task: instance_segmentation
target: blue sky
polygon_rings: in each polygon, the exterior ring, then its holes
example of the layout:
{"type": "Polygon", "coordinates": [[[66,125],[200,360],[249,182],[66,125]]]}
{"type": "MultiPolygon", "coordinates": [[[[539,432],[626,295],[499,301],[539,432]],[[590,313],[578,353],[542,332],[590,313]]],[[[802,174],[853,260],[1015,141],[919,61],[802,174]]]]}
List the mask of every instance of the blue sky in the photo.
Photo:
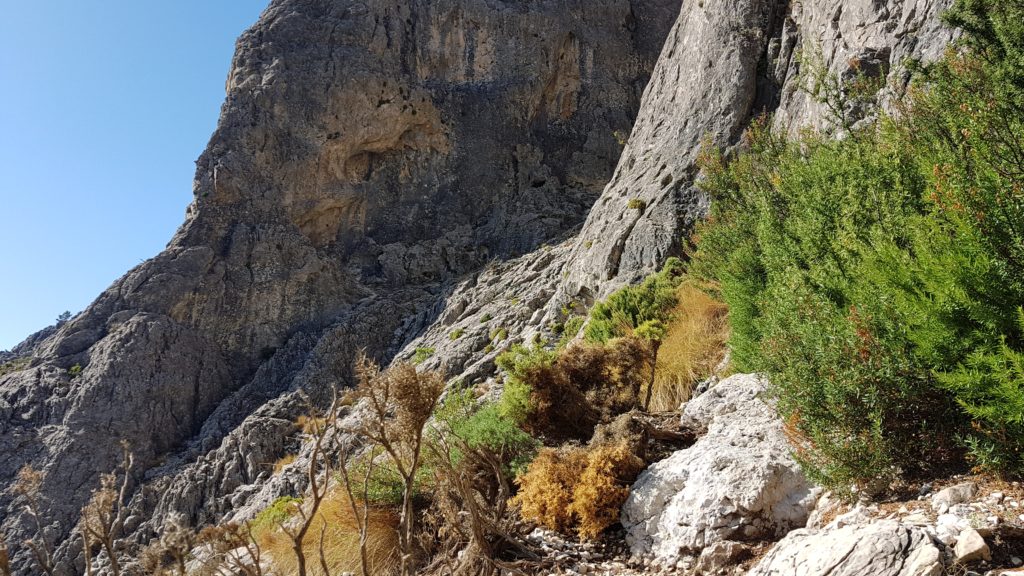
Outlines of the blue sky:
{"type": "Polygon", "coordinates": [[[194,163],[215,127],[236,38],[256,20],[269,0],[0,0],[0,199],[0,350],[11,348],[31,332],[51,324],[62,311],[78,312],[128,269],[159,252],[174,233],[190,200],[194,163]]]}

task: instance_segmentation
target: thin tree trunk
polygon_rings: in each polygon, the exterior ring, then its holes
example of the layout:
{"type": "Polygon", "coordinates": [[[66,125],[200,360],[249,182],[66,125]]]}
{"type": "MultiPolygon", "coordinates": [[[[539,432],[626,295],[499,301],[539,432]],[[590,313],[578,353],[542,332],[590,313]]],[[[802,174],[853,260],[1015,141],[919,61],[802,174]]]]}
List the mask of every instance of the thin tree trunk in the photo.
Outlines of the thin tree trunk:
{"type": "Polygon", "coordinates": [[[657,365],[657,356],[661,343],[660,341],[655,341],[651,340],[651,371],[646,394],[643,406],[645,412],[649,411],[650,402],[652,398],[653,390],[655,384],[657,365]]]}

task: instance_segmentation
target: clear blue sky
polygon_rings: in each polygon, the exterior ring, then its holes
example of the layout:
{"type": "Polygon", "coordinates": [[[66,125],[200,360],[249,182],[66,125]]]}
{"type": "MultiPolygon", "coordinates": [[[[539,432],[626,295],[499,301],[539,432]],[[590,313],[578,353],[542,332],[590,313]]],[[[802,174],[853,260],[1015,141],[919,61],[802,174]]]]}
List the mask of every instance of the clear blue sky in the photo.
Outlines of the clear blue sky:
{"type": "Polygon", "coordinates": [[[31,332],[48,325],[65,309],[77,313],[129,268],[158,253],[174,233],[191,198],[194,163],[215,127],[236,38],[257,19],[269,0],[0,0],[0,185],[0,350],[11,348],[31,332]]]}

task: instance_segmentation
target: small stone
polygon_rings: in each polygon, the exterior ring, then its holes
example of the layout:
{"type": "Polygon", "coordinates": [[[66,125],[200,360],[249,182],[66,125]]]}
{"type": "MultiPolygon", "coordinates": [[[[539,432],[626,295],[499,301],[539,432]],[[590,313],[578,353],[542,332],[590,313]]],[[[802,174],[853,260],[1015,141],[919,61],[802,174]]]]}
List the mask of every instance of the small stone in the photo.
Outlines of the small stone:
{"type": "Polygon", "coordinates": [[[977,493],[979,487],[973,482],[965,482],[942,490],[932,496],[932,502],[933,508],[938,509],[945,505],[947,511],[952,506],[970,501],[977,493]]]}
{"type": "Polygon", "coordinates": [[[718,541],[707,547],[703,550],[697,562],[696,568],[699,573],[713,573],[718,572],[733,564],[745,548],[742,544],[731,541],[718,541]]]}
{"type": "Polygon", "coordinates": [[[906,516],[901,520],[905,523],[920,526],[925,526],[930,524],[930,520],[927,515],[920,512],[916,512],[906,516]]]}
{"type": "Polygon", "coordinates": [[[1011,564],[1014,566],[1019,566],[1023,563],[1024,563],[1021,558],[1014,556],[1012,556],[1010,560],[1011,564]]]}
{"type": "Polygon", "coordinates": [[[981,535],[975,530],[971,528],[967,528],[961,532],[957,540],[954,550],[956,561],[959,563],[965,563],[977,560],[991,560],[991,553],[989,547],[985,542],[981,535]]]}

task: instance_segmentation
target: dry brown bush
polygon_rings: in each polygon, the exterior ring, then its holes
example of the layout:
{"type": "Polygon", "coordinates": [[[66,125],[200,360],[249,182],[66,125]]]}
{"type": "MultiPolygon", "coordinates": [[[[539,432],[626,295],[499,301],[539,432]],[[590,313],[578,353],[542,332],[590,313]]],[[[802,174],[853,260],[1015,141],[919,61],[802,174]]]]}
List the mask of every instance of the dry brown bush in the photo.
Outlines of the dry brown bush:
{"type": "Polygon", "coordinates": [[[264,576],[262,564],[262,549],[248,523],[242,524],[230,523],[217,526],[208,526],[202,529],[197,536],[197,543],[205,548],[211,554],[196,572],[195,576],[222,576],[226,573],[242,576],[264,576]]]}
{"type": "Polygon", "coordinates": [[[651,406],[651,411],[669,411],[678,409],[681,404],[689,399],[694,385],[704,378],[710,376],[725,354],[728,335],[727,306],[713,299],[692,283],[683,282],[676,291],[678,302],[671,315],[672,319],[660,346],[657,362],[651,406]]]}
{"type": "Polygon", "coordinates": [[[11,576],[12,572],[10,564],[10,556],[5,537],[1,532],[0,534],[0,576],[11,576]]]}
{"type": "Polygon", "coordinates": [[[629,445],[625,442],[611,445],[607,444],[584,448],[570,447],[543,450],[519,479],[520,490],[512,502],[519,507],[523,518],[553,530],[565,533],[574,531],[584,538],[595,538],[605,529],[618,521],[619,510],[629,493],[629,487],[643,468],[644,462],[633,453],[629,445]]]}
{"type": "Polygon", "coordinates": [[[309,435],[313,435],[326,426],[328,422],[328,418],[324,416],[310,415],[299,415],[295,422],[296,427],[304,434],[309,435]]]}
{"type": "Polygon", "coordinates": [[[606,345],[586,343],[576,343],[561,351],[551,364],[535,366],[523,375],[523,380],[529,384],[531,389],[530,401],[532,410],[523,428],[551,443],[589,440],[596,426],[638,406],[642,387],[650,370],[649,345],[637,338],[629,337],[615,340],[606,345]]]}
{"type": "Polygon", "coordinates": [[[180,576],[186,576],[187,572],[186,563],[193,549],[198,542],[195,531],[188,527],[184,518],[174,515],[163,526],[159,537],[151,542],[142,551],[139,557],[140,564],[150,576],[165,576],[173,574],[180,576]]]}
{"type": "Polygon", "coordinates": [[[574,520],[569,508],[572,502],[574,488],[585,462],[585,454],[581,448],[568,446],[560,448],[545,448],[541,450],[522,476],[518,477],[519,490],[512,502],[518,507],[523,518],[559,532],[569,532],[574,524],[574,520]]]}
{"type": "Polygon", "coordinates": [[[297,457],[295,454],[287,454],[275,462],[273,469],[274,474],[280,474],[284,469],[286,467],[295,462],[297,457]]]}

